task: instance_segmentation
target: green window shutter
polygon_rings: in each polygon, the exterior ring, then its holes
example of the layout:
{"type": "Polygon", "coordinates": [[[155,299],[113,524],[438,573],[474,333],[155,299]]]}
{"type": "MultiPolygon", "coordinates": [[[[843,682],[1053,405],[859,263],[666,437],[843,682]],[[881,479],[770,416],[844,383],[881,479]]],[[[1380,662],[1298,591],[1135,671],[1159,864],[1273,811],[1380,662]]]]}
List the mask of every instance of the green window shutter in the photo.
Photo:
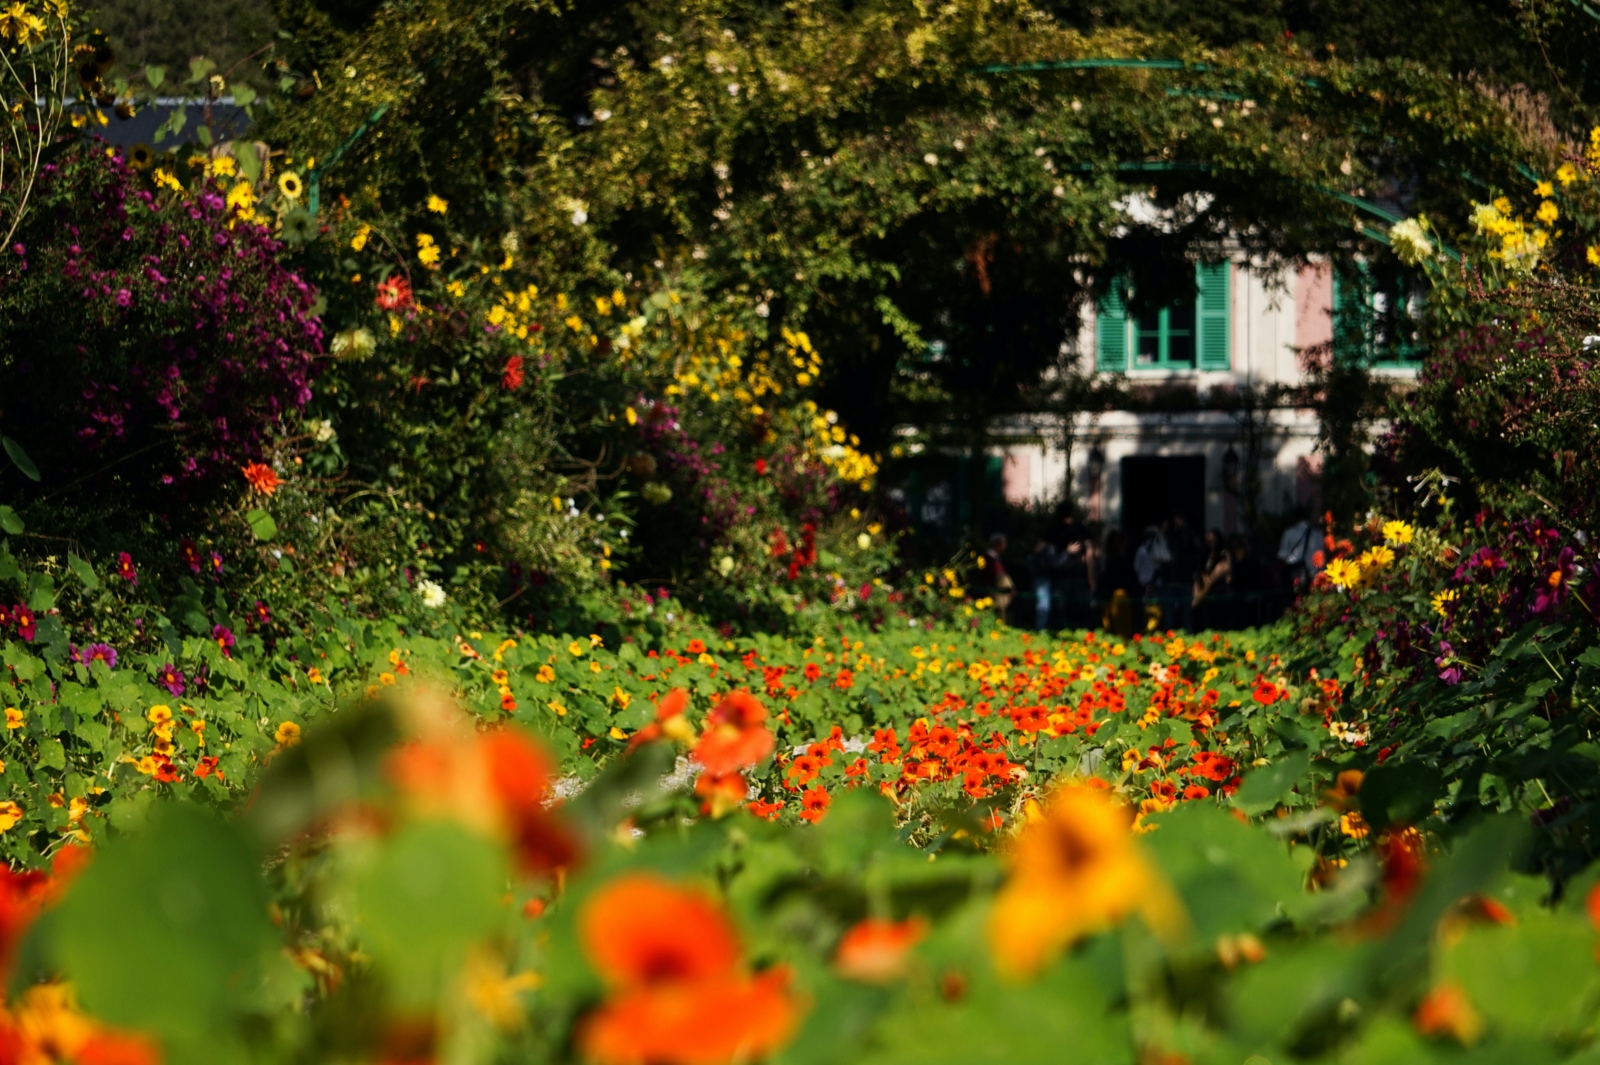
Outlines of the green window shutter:
{"type": "Polygon", "coordinates": [[[1226,371],[1230,369],[1230,332],[1229,321],[1230,299],[1229,286],[1230,264],[1226,261],[1219,263],[1201,263],[1197,265],[1198,300],[1196,321],[1199,369],[1211,371],[1226,371]]]}
{"type": "Polygon", "coordinates": [[[1368,341],[1371,313],[1368,286],[1360,264],[1335,268],[1333,280],[1333,348],[1336,362],[1345,365],[1366,365],[1370,357],[1368,341]]]}
{"type": "Polygon", "coordinates": [[[1096,368],[1101,371],[1112,372],[1123,372],[1127,370],[1128,352],[1128,332],[1126,311],[1119,286],[1114,285],[1111,291],[1098,305],[1096,319],[1096,368]]]}

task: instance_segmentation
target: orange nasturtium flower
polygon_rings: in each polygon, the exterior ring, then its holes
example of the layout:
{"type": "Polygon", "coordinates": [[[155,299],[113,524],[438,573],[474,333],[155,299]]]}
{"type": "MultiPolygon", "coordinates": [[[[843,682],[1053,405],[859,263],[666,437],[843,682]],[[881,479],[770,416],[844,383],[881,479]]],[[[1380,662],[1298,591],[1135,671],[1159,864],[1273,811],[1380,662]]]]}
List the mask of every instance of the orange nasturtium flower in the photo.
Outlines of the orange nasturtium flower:
{"type": "Polygon", "coordinates": [[[732,691],[706,717],[703,734],[694,750],[694,757],[705,769],[718,774],[734,772],[758,764],[774,750],[775,738],[765,725],[766,710],[758,700],[745,691],[732,691]]]}
{"type": "Polygon", "coordinates": [[[870,983],[889,983],[904,975],[912,948],[925,936],[928,925],[926,919],[915,917],[899,922],[881,918],[866,918],[849,929],[840,940],[834,956],[834,968],[840,975],[853,980],[870,983]]]}
{"type": "Polygon", "coordinates": [[[789,972],[780,966],[753,976],[745,970],[734,930],[720,907],[696,890],[678,887],[652,874],[635,873],[616,879],[587,900],[578,918],[584,950],[611,990],[607,998],[582,1024],[577,1037],[585,1055],[601,1065],[719,1065],[762,1058],[788,1041],[800,1016],[800,1006],[788,990],[789,972]]]}
{"type": "Polygon", "coordinates": [[[252,462],[242,467],[243,475],[252,488],[263,495],[272,496],[281,482],[276,473],[268,465],[252,462]]]}
{"type": "Polygon", "coordinates": [[[1009,849],[1010,878],[997,896],[988,929],[999,969],[1013,976],[1026,976],[1038,971],[1060,950],[1081,938],[1114,925],[1137,911],[1157,934],[1170,935],[1185,927],[1185,915],[1171,888],[1139,849],[1132,833],[1133,812],[1103,790],[1073,784],[1057,790],[1038,817],[1030,819],[1009,849]]]}

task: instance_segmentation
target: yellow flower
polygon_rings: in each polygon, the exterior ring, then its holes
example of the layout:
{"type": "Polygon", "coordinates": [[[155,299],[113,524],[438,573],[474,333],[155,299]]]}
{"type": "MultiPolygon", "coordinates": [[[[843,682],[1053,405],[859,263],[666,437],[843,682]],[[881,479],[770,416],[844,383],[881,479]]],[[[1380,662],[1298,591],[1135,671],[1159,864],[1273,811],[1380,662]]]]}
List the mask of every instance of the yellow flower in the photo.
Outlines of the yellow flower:
{"type": "Polygon", "coordinates": [[[310,667],[307,672],[307,679],[312,684],[321,684],[325,681],[319,669],[315,667],[310,667]]]}
{"type": "Polygon", "coordinates": [[[435,266],[439,261],[441,252],[431,236],[425,233],[418,233],[417,238],[418,251],[417,256],[419,261],[427,266],[435,266]]]}
{"type": "Polygon", "coordinates": [[[536,680],[541,683],[549,683],[555,679],[555,673],[553,669],[549,664],[541,665],[536,674],[536,680]]]}
{"type": "Polygon", "coordinates": [[[1361,569],[1359,563],[1345,559],[1336,559],[1329,563],[1325,571],[1329,580],[1336,588],[1343,589],[1353,588],[1361,581],[1361,569]]]}
{"type": "Polygon", "coordinates": [[[1551,182],[1547,181],[1538,181],[1535,186],[1535,194],[1541,197],[1548,197],[1553,195],[1553,186],[1551,182]]]}
{"type": "Polygon", "coordinates": [[[584,654],[586,649],[585,645],[579,641],[575,640],[568,644],[568,652],[576,657],[584,654]]]}
{"type": "Polygon", "coordinates": [[[10,801],[0,802],[0,832],[8,831],[21,821],[25,811],[17,803],[10,801]]]}
{"type": "Polygon", "coordinates": [[[363,250],[367,243],[372,231],[370,225],[361,225],[352,239],[350,246],[352,250],[359,251],[363,250]]]}
{"type": "Polygon", "coordinates": [[[1578,177],[1578,171],[1569,163],[1563,163],[1558,168],[1556,172],[1556,177],[1560,184],[1564,187],[1570,186],[1578,177]]]}
{"type": "Polygon", "coordinates": [[[17,729],[23,727],[25,722],[23,713],[15,707],[8,707],[5,711],[6,725],[7,729],[17,729]]]}
{"type": "Polygon", "coordinates": [[[299,175],[292,171],[285,170],[279,177],[278,182],[279,191],[289,200],[298,200],[304,191],[304,184],[299,175]]]}
{"type": "Polygon", "coordinates": [[[1180,902],[1134,841],[1130,811],[1103,790],[1071,784],[1057,791],[1043,808],[1030,808],[1026,823],[1009,854],[1010,878],[997,896],[989,923],[989,936],[999,969],[1014,976],[1031,975],[1056,954],[1079,939],[1110,927],[1137,911],[1157,934],[1170,935],[1186,925],[1180,902]]]}
{"type": "Polygon", "coordinates": [[[229,191],[226,198],[226,202],[229,207],[238,209],[242,212],[248,211],[257,200],[250,182],[241,180],[234,185],[229,191]]]}
{"type": "Polygon", "coordinates": [[[621,709],[626,710],[631,703],[633,697],[631,694],[624,691],[619,687],[614,687],[612,701],[621,709]]]}
{"type": "Polygon", "coordinates": [[[548,708],[558,716],[566,716],[568,711],[562,703],[557,700],[552,700],[547,704],[548,708]]]}
{"type": "Polygon", "coordinates": [[[1393,550],[1386,546],[1378,545],[1363,552],[1359,559],[1359,565],[1364,569],[1374,570],[1383,568],[1392,563],[1395,557],[1393,550]]]}
{"type": "Polygon", "coordinates": [[[1600,247],[1593,246],[1589,246],[1586,251],[1586,256],[1589,263],[1594,266],[1600,266],[1600,247]]]}
{"type": "Polygon", "coordinates": [[[173,713],[169,707],[162,704],[150,706],[145,715],[148,721],[154,726],[159,727],[168,723],[173,719],[173,713]]]}
{"type": "Polygon", "coordinates": [[[1559,218],[1560,212],[1558,207],[1553,200],[1545,200],[1540,205],[1535,214],[1536,219],[1547,225],[1553,224],[1559,218]]]}
{"type": "Polygon", "coordinates": [[[396,684],[396,676],[392,673],[384,672],[379,674],[379,680],[380,684],[387,686],[396,684]]]}
{"type": "Polygon", "coordinates": [[[602,672],[602,668],[598,661],[591,660],[589,667],[591,673],[598,674],[602,672]]]}
{"type": "Polygon", "coordinates": [[[1440,617],[1447,617],[1449,606],[1459,598],[1459,591],[1455,589],[1444,589],[1435,594],[1431,601],[1433,609],[1440,617]]]}
{"type": "Polygon", "coordinates": [[[595,648],[599,648],[603,646],[603,638],[596,634],[591,634],[589,638],[590,646],[595,648]]]}
{"type": "Polygon", "coordinates": [[[1399,546],[1410,544],[1413,540],[1415,531],[1411,525],[1403,521],[1397,520],[1392,520],[1384,523],[1382,527],[1382,533],[1386,542],[1392,545],[1399,546]]]}
{"type": "Polygon", "coordinates": [[[448,202],[439,196],[430,194],[427,201],[427,210],[442,215],[447,214],[449,205],[448,202]]]}
{"type": "Polygon", "coordinates": [[[300,741],[301,733],[301,726],[292,721],[284,721],[277,727],[274,738],[278,744],[287,747],[294,746],[300,741]]]}

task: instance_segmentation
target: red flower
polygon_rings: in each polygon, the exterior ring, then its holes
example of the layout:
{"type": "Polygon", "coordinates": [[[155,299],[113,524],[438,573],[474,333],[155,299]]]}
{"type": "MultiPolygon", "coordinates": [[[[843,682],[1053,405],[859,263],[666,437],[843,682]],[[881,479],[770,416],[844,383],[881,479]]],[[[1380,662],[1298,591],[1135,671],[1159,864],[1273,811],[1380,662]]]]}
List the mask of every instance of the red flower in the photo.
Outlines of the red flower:
{"type": "Polygon", "coordinates": [[[1236,770],[1236,764],[1231,758],[1216,752],[1205,751],[1196,754],[1192,761],[1194,772],[1207,779],[1217,782],[1223,782],[1231,778],[1236,770]]]}
{"type": "Polygon", "coordinates": [[[524,383],[524,358],[520,355],[511,355],[505,365],[502,381],[503,387],[507,390],[518,390],[524,383]]]}
{"type": "Polygon", "coordinates": [[[712,773],[729,773],[758,764],[771,753],[775,745],[775,738],[765,725],[766,711],[760,702],[744,690],[728,693],[707,716],[703,735],[694,750],[695,759],[712,773]]]}
{"type": "Polygon", "coordinates": [[[134,585],[138,584],[137,572],[129,552],[120,552],[117,559],[116,568],[116,573],[134,585]]]}
{"type": "Polygon", "coordinates": [[[1202,785],[1196,784],[1190,784],[1184,789],[1183,796],[1184,800],[1195,800],[1207,798],[1211,794],[1209,789],[1202,785]]]}
{"type": "Polygon", "coordinates": [[[804,674],[807,680],[813,682],[817,680],[821,674],[820,666],[815,662],[808,662],[804,668],[804,674]]]}
{"type": "Polygon", "coordinates": [[[783,807],[783,803],[755,800],[747,803],[744,808],[755,816],[767,820],[776,820],[783,807]]]}
{"type": "Polygon", "coordinates": [[[786,776],[798,785],[803,786],[812,782],[818,775],[822,767],[829,763],[826,759],[807,753],[794,759],[786,771],[786,776]]]}
{"type": "Polygon", "coordinates": [[[687,653],[693,655],[697,655],[705,653],[707,649],[703,641],[696,639],[691,639],[687,646],[687,653]]]}
{"type": "Polygon", "coordinates": [[[215,773],[219,780],[224,780],[224,774],[218,767],[219,758],[213,756],[206,756],[199,759],[193,774],[198,779],[204,779],[215,773]]]}
{"type": "Polygon", "coordinates": [[[754,463],[754,467],[757,474],[764,476],[768,470],[768,465],[765,459],[757,458],[754,463]]]}
{"type": "Polygon", "coordinates": [[[743,804],[748,793],[748,785],[741,773],[737,772],[718,774],[704,771],[696,781],[695,794],[702,799],[702,813],[720,817],[743,804]]]}
{"type": "Polygon", "coordinates": [[[1269,681],[1259,679],[1252,692],[1252,699],[1263,706],[1270,706],[1280,698],[1280,692],[1277,686],[1269,681]]]}
{"type": "Polygon", "coordinates": [[[833,683],[835,689],[843,691],[853,688],[853,674],[851,670],[847,669],[841,669],[838,673],[833,683]]]}
{"type": "Polygon", "coordinates": [[[831,797],[827,791],[819,785],[805,791],[802,795],[802,811],[800,815],[804,820],[814,824],[823,819],[831,803],[831,797]]]}
{"type": "Polygon", "coordinates": [[[406,278],[396,275],[379,284],[377,290],[376,303],[378,307],[387,310],[394,310],[406,307],[412,302],[412,291],[406,278]]]}

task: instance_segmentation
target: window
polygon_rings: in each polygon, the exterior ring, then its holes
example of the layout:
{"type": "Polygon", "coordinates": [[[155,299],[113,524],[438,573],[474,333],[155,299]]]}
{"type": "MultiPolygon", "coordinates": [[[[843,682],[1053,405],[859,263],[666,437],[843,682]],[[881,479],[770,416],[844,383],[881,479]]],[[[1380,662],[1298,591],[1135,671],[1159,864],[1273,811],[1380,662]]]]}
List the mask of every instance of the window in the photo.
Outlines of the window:
{"type": "Polygon", "coordinates": [[[1096,310],[1096,366],[1101,371],[1118,372],[1130,370],[1130,350],[1133,370],[1188,371],[1226,371],[1230,368],[1229,319],[1229,263],[1196,264],[1196,297],[1129,318],[1121,289],[1117,285],[1096,310]]]}
{"type": "Polygon", "coordinates": [[[1414,277],[1396,271],[1378,272],[1367,262],[1343,265],[1334,272],[1334,355],[1347,364],[1406,369],[1420,367],[1424,352],[1417,330],[1423,313],[1423,289],[1414,277]]]}

